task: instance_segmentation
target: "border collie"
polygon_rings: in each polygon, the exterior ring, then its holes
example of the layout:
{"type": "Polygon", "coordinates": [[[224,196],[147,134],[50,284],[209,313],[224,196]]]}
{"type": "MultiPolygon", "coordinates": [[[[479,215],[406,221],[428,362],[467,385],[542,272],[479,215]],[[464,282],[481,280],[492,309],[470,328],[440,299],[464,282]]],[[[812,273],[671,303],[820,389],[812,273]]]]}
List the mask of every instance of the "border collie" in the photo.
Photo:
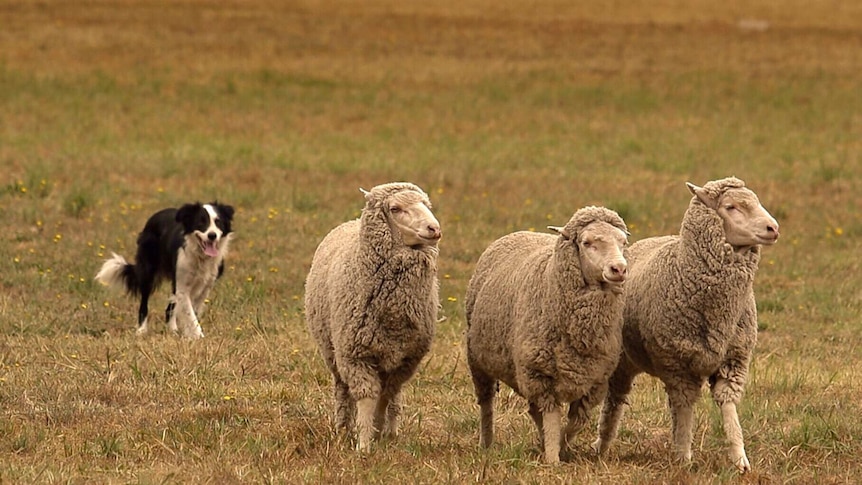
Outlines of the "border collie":
{"type": "Polygon", "coordinates": [[[165,313],[168,328],[174,333],[178,333],[177,312],[182,336],[191,339],[204,337],[198,318],[203,311],[206,299],[217,278],[223,273],[225,256],[232,236],[231,223],[234,212],[233,207],[214,202],[207,204],[195,203],[161,210],[150,217],[138,237],[135,264],[128,263],[125,258],[114,253],[104,263],[94,279],[105,285],[123,288],[130,294],[140,297],[137,334],[142,335],[147,332],[148,308],[149,297],[164,279],[171,279],[172,291],[165,313]]]}

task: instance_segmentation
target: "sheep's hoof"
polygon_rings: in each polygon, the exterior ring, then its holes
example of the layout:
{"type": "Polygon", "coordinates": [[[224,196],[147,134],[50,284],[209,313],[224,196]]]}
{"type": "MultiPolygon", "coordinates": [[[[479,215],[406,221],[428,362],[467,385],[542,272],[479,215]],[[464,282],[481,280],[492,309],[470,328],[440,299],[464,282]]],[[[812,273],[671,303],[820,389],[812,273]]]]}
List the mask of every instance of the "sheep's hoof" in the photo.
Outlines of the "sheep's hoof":
{"type": "Polygon", "coordinates": [[[737,469],[740,474],[744,474],[750,472],[751,472],[751,466],[747,458],[744,454],[735,461],[735,465],[737,469]]]}
{"type": "Polygon", "coordinates": [[[387,426],[381,434],[381,439],[390,440],[395,440],[398,436],[398,426],[392,427],[387,426]]]}
{"type": "Polygon", "coordinates": [[[675,455],[678,462],[684,465],[690,465],[692,461],[693,455],[691,449],[678,449],[675,451],[675,455]]]}
{"type": "Polygon", "coordinates": [[[601,438],[599,438],[592,443],[590,447],[591,447],[592,451],[599,455],[603,454],[607,449],[607,446],[605,446],[601,438]]]}
{"type": "Polygon", "coordinates": [[[549,465],[557,465],[560,463],[560,459],[559,455],[550,456],[546,454],[545,459],[545,463],[549,465]]]}
{"type": "Polygon", "coordinates": [[[551,465],[556,465],[560,463],[561,459],[561,451],[563,450],[551,448],[552,449],[544,449],[544,463],[551,465]]]}

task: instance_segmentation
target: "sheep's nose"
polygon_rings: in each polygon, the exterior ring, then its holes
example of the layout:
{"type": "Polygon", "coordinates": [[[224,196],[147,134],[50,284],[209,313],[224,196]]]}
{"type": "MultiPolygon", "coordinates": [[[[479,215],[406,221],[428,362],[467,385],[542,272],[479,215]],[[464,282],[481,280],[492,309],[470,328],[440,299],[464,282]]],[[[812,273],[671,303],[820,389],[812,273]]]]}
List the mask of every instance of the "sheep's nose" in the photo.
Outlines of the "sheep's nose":
{"type": "Polygon", "coordinates": [[[625,277],[627,273],[627,265],[623,263],[619,263],[617,264],[611,264],[610,268],[613,275],[621,277],[625,277]]]}
{"type": "Polygon", "coordinates": [[[627,264],[624,262],[617,262],[608,264],[604,276],[605,281],[612,283],[621,283],[626,280],[627,268],[627,264]]]}
{"type": "Polygon", "coordinates": [[[767,225],[767,232],[773,234],[777,240],[780,234],[779,230],[779,226],[777,222],[770,224],[767,225]]]}
{"type": "Polygon", "coordinates": [[[442,233],[440,228],[438,225],[430,224],[426,228],[430,236],[430,238],[435,239],[439,239],[442,237],[442,233]]]}
{"type": "Polygon", "coordinates": [[[207,234],[207,238],[211,241],[215,241],[217,237],[217,234],[214,232],[210,232],[207,234]]]}

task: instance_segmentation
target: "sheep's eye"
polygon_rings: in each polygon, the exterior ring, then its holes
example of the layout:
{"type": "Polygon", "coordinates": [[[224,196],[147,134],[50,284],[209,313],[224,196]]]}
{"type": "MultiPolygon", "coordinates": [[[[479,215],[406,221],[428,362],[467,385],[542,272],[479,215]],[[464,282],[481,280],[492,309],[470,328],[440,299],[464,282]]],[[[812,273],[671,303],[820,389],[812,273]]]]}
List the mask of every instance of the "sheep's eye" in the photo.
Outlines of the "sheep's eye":
{"type": "Polygon", "coordinates": [[[401,212],[401,208],[397,206],[393,206],[390,208],[390,212],[392,213],[396,213],[401,212]]]}
{"type": "Polygon", "coordinates": [[[586,241],[582,241],[582,245],[587,248],[592,246],[592,242],[590,241],[585,240],[586,241]]]}

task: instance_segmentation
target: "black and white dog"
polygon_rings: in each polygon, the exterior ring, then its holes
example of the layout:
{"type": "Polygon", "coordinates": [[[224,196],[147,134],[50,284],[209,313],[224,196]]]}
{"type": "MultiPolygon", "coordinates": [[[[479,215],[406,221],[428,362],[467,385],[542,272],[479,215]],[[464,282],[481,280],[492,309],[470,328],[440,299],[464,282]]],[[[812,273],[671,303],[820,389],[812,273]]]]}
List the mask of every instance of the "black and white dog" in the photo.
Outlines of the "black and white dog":
{"type": "Polygon", "coordinates": [[[135,264],[129,264],[123,256],[112,253],[112,258],[105,261],[94,279],[106,285],[124,288],[128,293],[141,297],[137,334],[142,335],[147,332],[148,306],[149,297],[164,279],[170,278],[172,282],[172,292],[165,314],[168,328],[175,333],[180,331],[183,337],[194,339],[204,337],[198,318],[203,311],[205,301],[216,280],[223,272],[225,258],[232,235],[231,224],[234,211],[233,207],[215,202],[208,204],[186,204],[178,209],[172,208],[164,209],[152,215],[138,237],[135,264]],[[176,324],[179,316],[180,329],[176,324]]]}

